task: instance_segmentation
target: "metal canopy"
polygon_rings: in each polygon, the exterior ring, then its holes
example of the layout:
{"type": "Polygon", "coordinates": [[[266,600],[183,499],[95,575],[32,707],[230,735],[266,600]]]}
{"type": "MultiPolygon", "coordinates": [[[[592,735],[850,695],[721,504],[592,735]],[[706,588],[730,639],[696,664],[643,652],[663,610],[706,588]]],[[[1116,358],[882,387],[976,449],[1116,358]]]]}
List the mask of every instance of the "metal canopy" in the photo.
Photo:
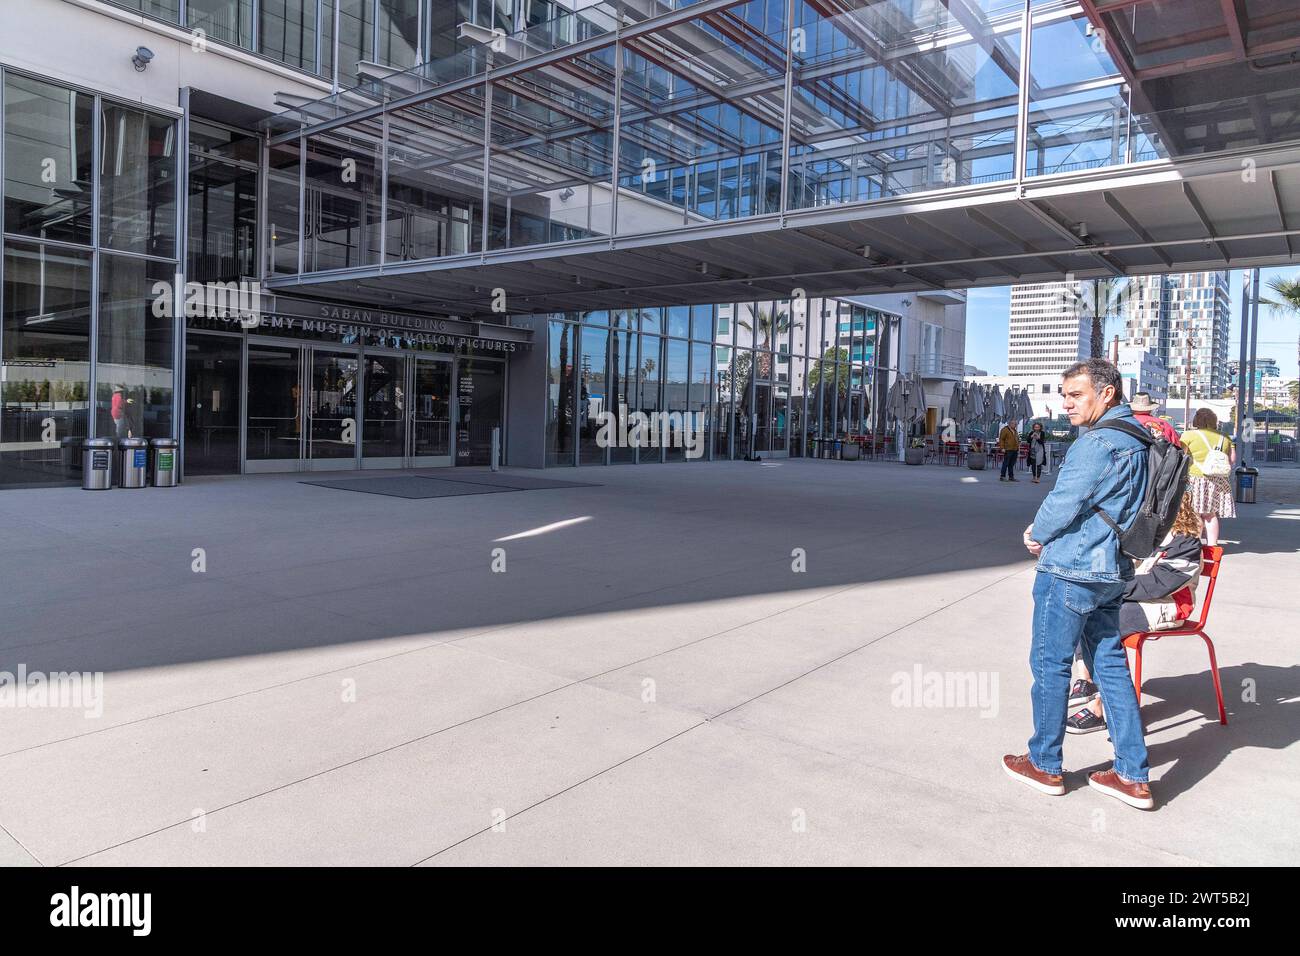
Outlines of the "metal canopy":
{"type": "Polygon", "coordinates": [[[1202,160],[1188,168],[1145,168],[1087,183],[1087,177],[1027,187],[1023,199],[1006,189],[950,197],[903,200],[867,210],[838,209],[790,214],[782,227],[779,217],[647,236],[597,240],[568,247],[506,250],[427,263],[392,264],[346,275],[319,274],[272,281],[271,287],[344,300],[434,309],[469,316],[493,315],[493,289],[505,289],[510,312],[556,311],[788,298],[797,286],[809,296],[863,294],[1053,281],[1063,278],[1278,265],[1292,261],[1300,239],[1300,146],[1257,158],[1256,182],[1244,182],[1236,156],[1202,160]],[[1076,235],[1081,223],[1088,239],[1076,235]]]}
{"type": "Polygon", "coordinates": [[[738,0],[705,0],[680,9],[642,0],[591,6],[565,20],[402,73],[365,63],[360,86],[318,102],[300,102],[269,124],[272,147],[300,146],[302,165],[273,164],[272,180],[299,186],[298,274],[273,278],[267,285],[311,295],[476,316],[495,315],[504,289],[510,313],[789,297],[796,286],[809,295],[843,295],[1279,263],[1293,258],[1300,212],[1300,74],[1260,87],[1258,57],[1300,47],[1300,16],[1294,5],[1244,4],[1236,53],[1187,51],[1214,40],[1203,20],[1233,1],[1187,0],[1196,16],[1161,27],[1188,47],[1155,36],[1171,5],[1155,0],[945,0],[910,14],[886,0],[804,0],[796,22],[751,23],[738,0]],[[335,170],[348,156],[361,157],[362,177],[339,184],[335,170]],[[1164,71],[1162,50],[1181,50],[1188,77],[1164,71]],[[1201,91],[1202,69],[1225,81],[1201,91]]]}

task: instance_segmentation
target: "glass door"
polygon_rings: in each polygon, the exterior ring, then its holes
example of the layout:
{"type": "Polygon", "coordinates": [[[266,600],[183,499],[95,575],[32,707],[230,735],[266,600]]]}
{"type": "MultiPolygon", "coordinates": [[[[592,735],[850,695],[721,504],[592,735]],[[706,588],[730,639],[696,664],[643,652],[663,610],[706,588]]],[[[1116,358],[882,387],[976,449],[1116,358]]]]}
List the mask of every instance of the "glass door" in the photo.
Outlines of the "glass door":
{"type": "Polygon", "coordinates": [[[362,444],[363,468],[398,468],[406,466],[410,386],[408,380],[408,358],[400,354],[367,352],[364,362],[363,389],[365,394],[362,444]]]}
{"type": "Polygon", "coordinates": [[[450,360],[434,359],[419,357],[413,361],[413,387],[410,393],[411,427],[411,463],[420,466],[451,466],[451,428],[452,364],[450,360]]]}
{"type": "Polygon", "coordinates": [[[353,469],[358,467],[358,434],[360,427],[357,420],[358,386],[360,363],[357,353],[345,353],[315,348],[311,350],[310,385],[307,397],[307,470],[353,469]]]}
{"type": "MultiPolygon", "coordinates": [[[[249,337],[246,400],[247,418],[245,456],[245,470],[249,472],[288,471],[298,470],[304,440],[302,379],[303,353],[299,347],[268,343],[249,337]]],[[[187,456],[195,446],[188,444],[187,456]]]]}
{"type": "Polygon", "coordinates": [[[240,397],[241,341],[236,336],[208,335],[190,332],[186,337],[184,443],[184,472],[187,476],[235,474],[240,473],[240,397]]]}

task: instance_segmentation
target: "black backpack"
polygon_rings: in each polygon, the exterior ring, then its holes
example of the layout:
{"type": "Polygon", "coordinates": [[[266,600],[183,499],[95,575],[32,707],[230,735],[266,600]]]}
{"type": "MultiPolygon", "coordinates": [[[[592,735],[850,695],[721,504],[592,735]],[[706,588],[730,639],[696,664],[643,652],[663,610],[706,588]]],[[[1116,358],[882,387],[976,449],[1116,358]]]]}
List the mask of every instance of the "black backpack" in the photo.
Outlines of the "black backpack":
{"type": "Polygon", "coordinates": [[[1121,552],[1136,561],[1142,561],[1158,551],[1176,519],[1186,487],[1189,468],[1193,460],[1189,453],[1163,436],[1155,437],[1146,429],[1121,420],[1109,420],[1098,424],[1093,428],[1107,428],[1123,432],[1141,441],[1147,448],[1148,483],[1140,511],[1130,527],[1125,531],[1103,510],[1094,504],[1094,509],[1117,534],[1121,552]]]}

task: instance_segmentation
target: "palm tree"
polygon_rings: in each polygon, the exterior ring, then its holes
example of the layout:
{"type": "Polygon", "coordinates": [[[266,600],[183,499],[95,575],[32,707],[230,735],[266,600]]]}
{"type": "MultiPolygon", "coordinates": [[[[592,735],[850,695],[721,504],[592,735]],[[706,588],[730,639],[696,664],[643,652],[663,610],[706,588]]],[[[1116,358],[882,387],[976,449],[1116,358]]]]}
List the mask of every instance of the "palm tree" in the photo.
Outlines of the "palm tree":
{"type": "Polygon", "coordinates": [[[1069,290],[1065,293],[1069,306],[1081,317],[1091,319],[1090,358],[1105,358],[1105,324],[1110,317],[1122,315],[1126,310],[1126,300],[1130,292],[1130,281],[1123,277],[1097,278],[1082,282],[1077,290],[1069,290]]]}
{"type": "MultiPolygon", "coordinates": [[[[767,408],[766,392],[760,395],[758,389],[771,389],[772,376],[772,359],[770,350],[774,342],[787,335],[791,329],[803,326],[802,321],[792,321],[789,311],[776,308],[774,303],[764,303],[755,308],[752,322],[743,318],[737,318],[735,324],[751,333],[759,350],[756,355],[753,372],[756,378],[752,395],[747,374],[742,382],[738,374],[736,386],[744,392],[738,392],[740,411],[746,420],[751,419],[755,412],[755,408],[767,408]]],[[[749,446],[749,435],[745,435],[744,447],[747,456],[754,452],[749,446]]]]}
{"type": "Polygon", "coordinates": [[[784,310],[777,311],[772,304],[763,304],[756,309],[753,323],[739,317],[734,324],[752,333],[756,341],[761,337],[761,343],[757,347],[761,350],[758,360],[759,381],[770,379],[771,366],[770,351],[773,340],[785,335],[793,328],[802,327],[803,323],[799,321],[792,322],[788,311],[784,310]]]}
{"type": "MultiPolygon", "coordinates": [[[[1300,319],[1300,278],[1290,278],[1274,277],[1267,283],[1269,288],[1275,295],[1277,299],[1261,298],[1261,303],[1266,305],[1276,314],[1290,315],[1300,319]]],[[[1300,341],[1298,341],[1298,358],[1300,358],[1300,341]]]]}

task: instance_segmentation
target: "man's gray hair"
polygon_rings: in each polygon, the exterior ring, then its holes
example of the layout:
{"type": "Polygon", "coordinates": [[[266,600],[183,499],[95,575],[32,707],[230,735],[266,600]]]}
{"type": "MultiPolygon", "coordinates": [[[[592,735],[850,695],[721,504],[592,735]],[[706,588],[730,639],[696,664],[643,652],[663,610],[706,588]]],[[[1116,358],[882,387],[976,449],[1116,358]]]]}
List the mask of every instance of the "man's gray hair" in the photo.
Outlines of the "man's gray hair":
{"type": "Polygon", "coordinates": [[[1116,400],[1123,402],[1123,380],[1117,367],[1108,360],[1101,358],[1092,358],[1073,364],[1062,373],[1063,380],[1085,374],[1090,380],[1096,394],[1100,395],[1106,386],[1113,386],[1116,400]]]}

